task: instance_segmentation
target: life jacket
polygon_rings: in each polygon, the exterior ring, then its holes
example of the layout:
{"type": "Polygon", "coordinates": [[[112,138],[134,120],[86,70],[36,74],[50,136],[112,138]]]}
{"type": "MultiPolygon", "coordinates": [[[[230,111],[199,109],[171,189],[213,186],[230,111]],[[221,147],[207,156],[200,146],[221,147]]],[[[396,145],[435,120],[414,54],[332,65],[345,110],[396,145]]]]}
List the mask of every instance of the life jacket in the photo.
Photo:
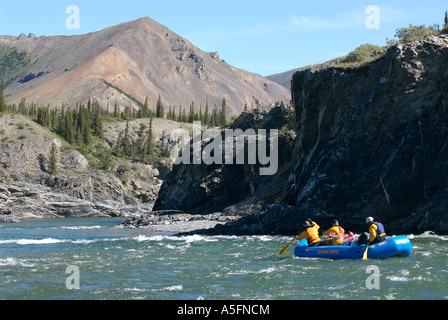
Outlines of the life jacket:
{"type": "Polygon", "coordinates": [[[345,230],[340,226],[338,226],[339,230],[339,234],[335,234],[335,233],[330,234],[330,236],[333,240],[333,245],[341,245],[345,244],[343,243],[345,236],[345,230]]]}
{"type": "Polygon", "coordinates": [[[377,240],[380,242],[385,240],[386,238],[386,234],[384,226],[379,222],[376,222],[377,230],[377,240]]]}
{"type": "Polygon", "coordinates": [[[306,233],[307,231],[309,237],[308,241],[309,245],[312,245],[316,243],[321,241],[321,240],[318,233],[318,229],[314,227],[311,227],[306,230],[306,233]]]}

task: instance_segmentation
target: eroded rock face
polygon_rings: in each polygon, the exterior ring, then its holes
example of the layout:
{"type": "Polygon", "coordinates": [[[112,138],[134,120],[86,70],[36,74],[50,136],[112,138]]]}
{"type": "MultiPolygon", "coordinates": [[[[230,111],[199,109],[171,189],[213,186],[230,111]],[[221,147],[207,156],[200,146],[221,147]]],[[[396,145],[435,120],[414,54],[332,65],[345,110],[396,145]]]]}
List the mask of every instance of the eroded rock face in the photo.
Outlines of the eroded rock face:
{"type": "MultiPolygon", "coordinates": [[[[21,219],[34,218],[64,218],[103,216],[126,216],[145,213],[151,210],[160,186],[156,183],[148,183],[135,179],[128,179],[129,185],[125,185],[120,179],[111,174],[91,169],[87,160],[81,153],[76,150],[64,149],[61,141],[27,118],[16,115],[0,115],[0,222],[16,222],[21,219]],[[57,173],[50,175],[50,158],[53,152],[56,157],[57,173]],[[148,203],[140,205],[139,201],[148,203]]],[[[141,175],[150,174],[156,174],[148,166],[136,167],[141,175]]]]}
{"type": "Polygon", "coordinates": [[[384,57],[368,65],[355,69],[338,69],[330,66],[306,69],[295,73],[292,80],[292,91],[295,110],[295,129],[297,136],[294,150],[290,155],[293,161],[291,174],[284,190],[281,205],[272,205],[237,221],[202,232],[209,234],[296,234],[305,220],[311,218],[323,228],[331,227],[331,220],[337,218],[346,231],[361,232],[366,231],[365,217],[372,216],[384,223],[388,235],[418,233],[430,230],[442,234],[448,234],[448,38],[445,34],[431,38],[406,45],[390,48],[384,57]]]}
{"type": "Polygon", "coordinates": [[[364,67],[356,69],[343,69],[328,68],[315,71],[311,69],[295,73],[292,80],[292,87],[296,117],[297,144],[294,155],[294,169],[283,197],[284,204],[313,208],[336,216],[353,226],[363,227],[365,217],[372,216],[384,222],[391,232],[420,232],[430,230],[441,233],[448,233],[448,166],[448,36],[442,35],[403,46],[391,47],[383,58],[364,67]]]}
{"type": "MultiPolygon", "coordinates": [[[[295,136],[292,131],[279,135],[279,169],[276,175],[270,176],[263,176],[259,174],[260,166],[247,164],[238,165],[218,164],[207,165],[203,163],[198,165],[190,164],[175,165],[163,184],[157,201],[154,206],[154,210],[179,210],[193,214],[208,214],[222,211],[224,215],[237,216],[243,216],[252,214],[267,204],[280,200],[282,192],[290,171],[289,167],[295,136]]],[[[267,112],[258,111],[242,114],[233,126],[243,130],[252,129],[280,129],[286,122],[284,106],[278,106],[267,112]]],[[[224,134],[222,140],[225,140],[224,134]]]]}

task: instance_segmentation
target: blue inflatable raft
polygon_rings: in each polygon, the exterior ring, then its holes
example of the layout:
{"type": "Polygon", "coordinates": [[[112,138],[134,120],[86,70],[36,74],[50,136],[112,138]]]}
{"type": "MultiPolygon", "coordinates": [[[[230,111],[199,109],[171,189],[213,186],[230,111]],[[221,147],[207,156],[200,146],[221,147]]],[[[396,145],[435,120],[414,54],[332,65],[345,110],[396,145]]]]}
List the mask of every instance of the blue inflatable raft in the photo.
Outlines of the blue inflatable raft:
{"type": "MultiPolygon", "coordinates": [[[[358,246],[330,246],[308,247],[308,243],[307,240],[302,240],[297,246],[294,253],[297,257],[310,258],[344,259],[362,259],[366,249],[366,245],[358,246]]],[[[400,236],[387,239],[384,241],[374,245],[369,246],[367,259],[384,259],[397,256],[402,257],[410,256],[412,252],[412,245],[410,239],[404,236],[400,236]]]]}

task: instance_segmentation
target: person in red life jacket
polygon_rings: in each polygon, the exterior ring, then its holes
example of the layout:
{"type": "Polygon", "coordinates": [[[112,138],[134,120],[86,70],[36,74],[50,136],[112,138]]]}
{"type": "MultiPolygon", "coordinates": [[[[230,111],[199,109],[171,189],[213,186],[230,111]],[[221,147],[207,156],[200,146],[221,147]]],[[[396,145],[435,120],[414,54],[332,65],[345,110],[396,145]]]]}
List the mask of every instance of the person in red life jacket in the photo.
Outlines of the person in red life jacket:
{"type": "Polygon", "coordinates": [[[300,241],[304,239],[306,239],[308,242],[309,247],[313,247],[318,246],[321,244],[321,239],[319,236],[319,232],[320,226],[315,223],[310,219],[306,221],[305,221],[303,227],[304,225],[304,231],[297,236],[296,235],[296,240],[300,241]]]}
{"type": "Polygon", "coordinates": [[[339,223],[336,219],[335,221],[334,219],[332,228],[322,233],[324,235],[330,236],[330,239],[327,239],[325,242],[326,245],[344,245],[345,231],[339,224],[339,223]]]}
{"type": "Polygon", "coordinates": [[[370,217],[366,219],[366,223],[369,225],[369,229],[370,237],[368,241],[368,245],[371,244],[375,244],[383,241],[386,240],[386,234],[384,226],[379,222],[375,222],[374,218],[370,217]]]}

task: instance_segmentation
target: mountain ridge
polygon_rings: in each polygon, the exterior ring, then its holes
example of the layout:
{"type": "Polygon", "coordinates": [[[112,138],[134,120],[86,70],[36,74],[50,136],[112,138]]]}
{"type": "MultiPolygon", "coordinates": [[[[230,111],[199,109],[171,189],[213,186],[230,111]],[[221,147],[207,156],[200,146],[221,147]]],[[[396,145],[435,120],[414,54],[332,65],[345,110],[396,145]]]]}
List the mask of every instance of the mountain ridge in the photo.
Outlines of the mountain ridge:
{"type": "Polygon", "coordinates": [[[78,103],[84,103],[90,98],[97,100],[103,107],[112,106],[116,103],[122,108],[127,105],[138,108],[136,103],[112,87],[105,84],[104,80],[119,88],[124,92],[142,102],[148,97],[153,106],[160,94],[165,105],[187,108],[193,102],[197,108],[208,100],[211,105],[215,104],[220,105],[223,98],[227,98],[228,114],[239,114],[246,106],[258,106],[291,99],[289,90],[261,76],[234,67],[221,60],[218,53],[206,53],[158,22],[146,17],[106,28],[100,31],[74,36],[47,36],[22,35],[18,37],[0,36],[0,43],[30,53],[34,61],[29,69],[6,88],[7,103],[19,103],[22,98],[38,103],[59,106],[63,103],[74,106],[78,103]]]}

